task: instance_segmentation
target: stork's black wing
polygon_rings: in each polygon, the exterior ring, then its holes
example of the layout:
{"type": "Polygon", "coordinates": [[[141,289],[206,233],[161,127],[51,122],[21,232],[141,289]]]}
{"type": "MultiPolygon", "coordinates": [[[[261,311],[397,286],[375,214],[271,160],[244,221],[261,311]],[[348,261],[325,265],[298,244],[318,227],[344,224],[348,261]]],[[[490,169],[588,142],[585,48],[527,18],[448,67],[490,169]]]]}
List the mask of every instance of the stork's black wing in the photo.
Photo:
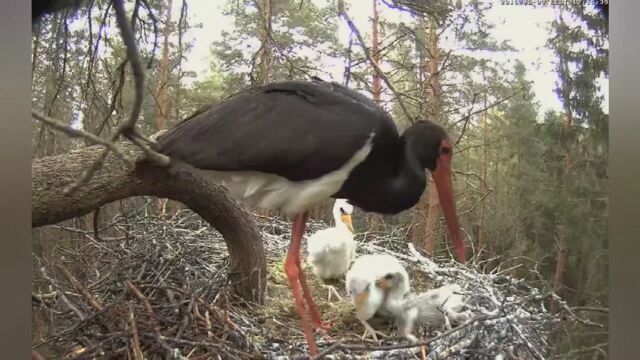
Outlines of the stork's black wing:
{"type": "Polygon", "coordinates": [[[294,181],[316,178],[341,167],[364,145],[371,133],[375,133],[374,142],[394,143],[398,141],[397,129],[389,115],[374,103],[355,91],[327,83],[292,81],[252,88],[232,96],[224,101],[186,119],[158,140],[160,151],[170,157],[179,159],[200,169],[224,171],[256,171],[280,175],[294,181]]]}

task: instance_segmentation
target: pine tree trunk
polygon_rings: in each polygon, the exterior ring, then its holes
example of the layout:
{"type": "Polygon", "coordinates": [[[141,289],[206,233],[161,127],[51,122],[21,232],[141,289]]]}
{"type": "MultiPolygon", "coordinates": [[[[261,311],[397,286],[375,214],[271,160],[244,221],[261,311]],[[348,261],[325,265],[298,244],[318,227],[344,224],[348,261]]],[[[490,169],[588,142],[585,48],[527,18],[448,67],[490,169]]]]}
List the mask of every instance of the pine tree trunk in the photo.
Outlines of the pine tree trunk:
{"type": "Polygon", "coordinates": [[[31,64],[32,72],[32,80],[33,82],[33,77],[37,66],[38,54],[39,56],[40,40],[41,32],[42,32],[40,24],[36,24],[33,30],[33,34],[34,38],[32,42],[32,60],[31,64]]]}
{"type": "MultiPolygon", "coordinates": [[[[373,7],[372,30],[372,56],[374,61],[379,65],[381,60],[380,48],[379,33],[379,15],[377,5],[378,0],[373,0],[373,7]]],[[[374,66],[373,71],[372,92],[373,100],[379,103],[381,99],[382,85],[382,80],[378,72],[374,66]]]]}
{"type": "Polygon", "coordinates": [[[167,117],[169,106],[169,99],[167,93],[167,89],[170,75],[169,66],[169,39],[172,29],[171,22],[172,4],[173,0],[168,0],[167,5],[165,21],[165,26],[163,32],[163,45],[159,71],[159,78],[157,91],[158,107],[158,112],[156,118],[156,126],[158,132],[167,128],[167,117]]]}
{"type": "MultiPolygon", "coordinates": [[[[482,191],[482,196],[487,193],[488,189],[487,186],[488,164],[488,126],[487,121],[488,113],[486,110],[482,116],[483,136],[483,150],[482,173],[482,183],[481,187],[482,191]]],[[[484,227],[485,223],[486,197],[481,201],[480,210],[480,217],[478,233],[478,245],[477,250],[478,254],[482,254],[485,249],[485,229],[484,227]]],[[[485,96],[484,106],[487,106],[486,98],[485,96]]]]}
{"type": "MultiPolygon", "coordinates": [[[[558,250],[556,267],[554,277],[553,289],[555,294],[559,295],[562,290],[564,282],[564,276],[566,268],[566,264],[568,256],[569,249],[568,244],[568,228],[564,225],[559,225],[559,246],[558,250]]],[[[556,313],[558,310],[558,303],[555,301],[551,301],[551,313],[556,313]]]]}
{"type": "MultiPolygon", "coordinates": [[[[271,35],[272,8],[271,0],[261,0],[260,16],[260,36],[261,46],[259,56],[259,67],[257,79],[258,84],[267,84],[270,80],[270,72],[272,56],[271,41],[271,35]]],[[[263,217],[268,217],[272,215],[270,211],[266,209],[258,208],[253,210],[259,215],[263,217]]],[[[260,217],[261,221],[266,220],[260,217]]]]}
{"type": "MultiPolygon", "coordinates": [[[[563,138],[565,146],[565,155],[562,178],[563,190],[567,197],[569,194],[569,186],[571,179],[571,149],[572,137],[571,133],[573,120],[570,102],[571,87],[572,87],[569,75],[569,71],[568,60],[563,50],[559,54],[559,60],[561,68],[561,72],[560,76],[562,84],[562,89],[561,93],[565,119],[565,134],[563,138]]],[[[568,218],[568,211],[564,210],[560,219],[561,223],[559,227],[559,244],[553,288],[555,293],[559,296],[564,284],[564,277],[569,249],[570,237],[568,218]]],[[[557,303],[552,300],[551,307],[552,312],[557,311],[557,303]]],[[[560,11],[559,22],[564,25],[564,20],[560,11]]],[[[562,41],[568,41],[562,32],[562,41]]]]}
{"type": "MultiPolygon", "coordinates": [[[[499,157],[498,153],[500,148],[496,145],[494,152],[494,178],[493,191],[494,195],[493,197],[495,200],[494,216],[499,216],[498,213],[499,209],[501,208],[502,202],[501,196],[499,192],[499,157]]],[[[487,243],[487,247],[491,254],[497,254],[497,241],[503,234],[503,232],[499,232],[501,233],[493,235],[487,243]]]]}
{"type": "MultiPolygon", "coordinates": [[[[372,28],[372,45],[371,47],[373,60],[380,66],[381,59],[379,33],[379,14],[377,4],[378,0],[372,0],[373,7],[372,28]]],[[[376,103],[380,103],[382,90],[382,79],[376,68],[372,66],[372,95],[373,99],[376,103]]],[[[370,230],[376,234],[380,231],[382,219],[380,215],[376,214],[370,214],[369,218],[370,220],[370,230]]]]}
{"type": "MultiPolygon", "coordinates": [[[[166,9],[165,26],[163,32],[164,41],[163,42],[162,55],[160,63],[158,87],[157,91],[158,111],[156,118],[156,130],[159,131],[167,129],[167,116],[169,112],[169,98],[167,92],[170,74],[169,67],[169,39],[172,29],[171,23],[172,5],[173,0],[168,0],[166,9]]],[[[158,199],[156,205],[156,212],[161,216],[165,215],[167,207],[167,199],[158,199]]]]}
{"type": "Polygon", "coordinates": [[[271,29],[272,13],[271,0],[262,0],[261,5],[261,24],[260,39],[261,43],[260,58],[260,63],[258,79],[259,84],[265,84],[269,82],[270,78],[270,71],[272,56],[270,37],[271,37],[271,29]]]}
{"type": "MultiPolygon", "coordinates": [[[[44,51],[52,51],[55,53],[51,55],[54,59],[55,63],[47,65],[43,65],[43,71],[48,71],[54,73],[46,76],[44,82],[45,90],[42,107],[45,113],[49,116],[57,117],[56,108],[57,89],[60,85],[60,77],[58,69],[56,67],[58,64],[57,59],[60,48],[60,31],[61,15],[56,13],[52,15],[51,22],[51,28],[55,35],[50,44],[46,45],[44,51]]],[[[33,156],[34,158],[55,155],[57,151],[57,141],[55,135],[47,125],[40,123],[39,125],[38,138],[33,156]]]]}
{"type": "MultiPolygon", "coordinates": [[[[435,20],[431,20],[429,24],[428,33],[428,47],[430,55],[428,66],[428,71],[429,75],[427,83],[427,91],[428,97],[427,101],[428,107],[428,113],[432,121],[440,124],[441,90],[439,68],[439,54],[437,32],[437,24],[435,20]]],[[[429,173],[428,180],[428,197],[427,195],[428,207],[426,218],[425,235],[423,246],[424,250],[429,253],[433,252],[436,246],[439,233],[437,218],[439,207],[439,200],[437,190],[429,173]]]]}

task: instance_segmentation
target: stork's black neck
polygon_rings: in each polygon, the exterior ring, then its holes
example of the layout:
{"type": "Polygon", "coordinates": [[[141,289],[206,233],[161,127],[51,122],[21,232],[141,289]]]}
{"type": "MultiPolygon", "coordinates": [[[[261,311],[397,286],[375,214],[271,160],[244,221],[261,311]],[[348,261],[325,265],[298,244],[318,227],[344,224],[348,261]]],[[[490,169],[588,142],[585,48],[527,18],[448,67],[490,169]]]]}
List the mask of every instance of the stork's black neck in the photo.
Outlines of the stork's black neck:
{"type": "Polygon", "coordinates": [[[394,143],[388,143],[381,139],[374,139],[374,146],[366,160],[353,170],[337,196],[349,199],[350,203],[366,211],[387,214],[396,214],[412,207],[416,204],[425,189],[426,183],[425,167],[435,168],[435,156],[432,160],[421,151],[424,146],[415,132],[407,130],[400,139],[396,138],[394,143]]]}

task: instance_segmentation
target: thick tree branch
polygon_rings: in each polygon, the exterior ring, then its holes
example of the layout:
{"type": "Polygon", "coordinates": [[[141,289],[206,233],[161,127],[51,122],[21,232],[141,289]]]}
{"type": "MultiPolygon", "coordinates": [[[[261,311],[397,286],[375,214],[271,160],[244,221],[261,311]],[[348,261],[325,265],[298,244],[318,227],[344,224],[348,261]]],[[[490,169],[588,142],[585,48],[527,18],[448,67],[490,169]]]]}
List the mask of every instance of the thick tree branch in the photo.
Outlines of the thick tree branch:
{"type": "Polygon", "coordinates": [[[173,171],[166,167],[157,167],[148,160],[147,155],[140,147],[129,142],[119,142],[118,147],[127,157],[138,163],[130,166],[112,153],[106,154],[103,165],[87,183],[72,193],[66,193],[59,191],[74,182],[79,172],[93,164],[102,156],[101,146],[92,146],[73,151],[67,154],[36,159],[32,164],[32,226],[37,227],[84,215],[99,207],[114,201],[134,196],[148,195],[171,199],[182,203],[198,214],[223,235],[227,245],[234,270],[232,276],[239,292],[244,298],[261,303],[266,285],[266,267],[264,250],[261,237],[250,214],[230,197],[225,188],[191,171],[173,171]]]}

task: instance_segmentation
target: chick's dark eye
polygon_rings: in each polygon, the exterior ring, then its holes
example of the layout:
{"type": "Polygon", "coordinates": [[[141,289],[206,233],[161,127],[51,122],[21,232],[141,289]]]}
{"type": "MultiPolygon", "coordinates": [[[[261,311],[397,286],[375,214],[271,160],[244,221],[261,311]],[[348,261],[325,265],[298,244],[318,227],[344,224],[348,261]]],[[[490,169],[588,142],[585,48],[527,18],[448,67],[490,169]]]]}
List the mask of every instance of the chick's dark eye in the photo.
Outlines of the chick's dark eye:
{"type": "Polygon", "coordinates": [[[391,280],[393,278],[393,274],[389,273],[387,274],[383,277],[387,280],[391,280]]]}
{"type": "Polygon", "coordinates": [[[341,214],[345,215],[346,213],[346,211],[342,208],[340,208],[340,210],[341,214]]]}

